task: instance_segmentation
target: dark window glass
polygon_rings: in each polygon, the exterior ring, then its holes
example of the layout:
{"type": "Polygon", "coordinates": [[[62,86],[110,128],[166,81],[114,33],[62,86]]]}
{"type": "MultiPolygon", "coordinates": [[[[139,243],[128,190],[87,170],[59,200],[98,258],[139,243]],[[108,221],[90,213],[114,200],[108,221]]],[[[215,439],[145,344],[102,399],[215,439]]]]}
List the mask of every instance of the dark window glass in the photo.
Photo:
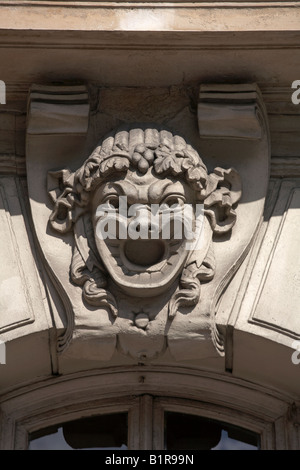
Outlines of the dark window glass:
{"type": "Polygon", "coordinates": [[[31,434],[30,439],[29,450],[57,450],[88,449],[127,449],[128,442],[127,441],[127,413],[119,413],[117,414],[101,415],[96,417],[86,418],[61,424],[57,426],[45,429],[31,434]]]}
{"type": "Polygon", "coordinates": [[[165,412],[165,450],[255,450],[259,449],[259,435],[241,428],[216,421],[204,418],[194,415],[171,412],[165,412]]]}

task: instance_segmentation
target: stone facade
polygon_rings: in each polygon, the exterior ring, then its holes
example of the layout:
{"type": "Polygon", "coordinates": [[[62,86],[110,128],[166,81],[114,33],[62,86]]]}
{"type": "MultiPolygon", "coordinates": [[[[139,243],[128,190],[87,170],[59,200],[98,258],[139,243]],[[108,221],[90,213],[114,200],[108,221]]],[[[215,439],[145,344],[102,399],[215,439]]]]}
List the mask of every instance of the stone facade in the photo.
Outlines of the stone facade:
{"type": "Polygon", "coordinates": [[[299,449],[300,397],[300,310],[299,245],[300,143],[299,134],[300,106],[292,97],[299,59],[299,2],[221,3],[122,3],[3,0],[0,4],[2,81],[6,84],[6,99],[0,105],[1,298],[0,303],[0,449],[26,449],[31,434],[44,428],[84,416],[126,411],[129,417],[129,447],[133,449],[162,449],[164,410],[185,412],[222,421],[258,433],[262,449],[299,449]],[[189,204],[191,223],[196,228],[198,205],[201,222],[199,245],[183,236],[171,236],[163,238],[160,221],[174,203],[179,212],[189,204]],[[112,239],[96,236],[107,214],[115,213],[118,236],[112,239]],[[143,205],[124,222],[119,204],[120,196],[126,197],[126,216],[134,204],[143,205]],[[149,226],[148,212],[152,203],[160,207],[156,225],[149,226]],[[128,235],[128,227],[138,227],[146,235],[136,240],[128,235]],[[157,228],[156,238],[149,236],[157,228]]]}

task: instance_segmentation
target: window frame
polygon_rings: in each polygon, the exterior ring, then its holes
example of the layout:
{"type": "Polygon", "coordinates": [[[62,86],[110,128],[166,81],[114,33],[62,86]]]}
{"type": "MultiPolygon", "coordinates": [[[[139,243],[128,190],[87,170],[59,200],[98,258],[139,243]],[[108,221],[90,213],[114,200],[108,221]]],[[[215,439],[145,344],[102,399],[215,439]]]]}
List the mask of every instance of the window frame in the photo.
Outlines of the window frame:
{"type": "Polygon", "coordinates": [[[116,412],[128,412],[128,446],[130,450],[163,450],[164,411],[186,412],[224,422],[255,432],[261,436],[261,449],[296,448],[292,440],[295,434],[289,419],[292,402],[290,398],[282,396],[276,392],[227,375],[182,368],[136,366],[131,368],[121,368],[93,371],[44,380],[7,394],[1,401],[0,416],[0,449],[27,449],[29,434],[63,422],[101,414],[116,412]]]}
{"type": "Polygon", "coordinates": [[[171,412],[187,414],[204,418],[208,418],[216,421],[236,426],[255,433],[260,437],[260,448],[264,447],[267,448],[271,443],[267,441],[271,430],[268,426],[262,426],[257,420],[250,416],[243,415],[242,420],[240,412],[211,404],[203,403],[192,400],[173,398],[167,398],[161,397],[155,399],[154,410],[153,444],[153,450],[164,450],[164,427],[165,412],[171,412]]]}

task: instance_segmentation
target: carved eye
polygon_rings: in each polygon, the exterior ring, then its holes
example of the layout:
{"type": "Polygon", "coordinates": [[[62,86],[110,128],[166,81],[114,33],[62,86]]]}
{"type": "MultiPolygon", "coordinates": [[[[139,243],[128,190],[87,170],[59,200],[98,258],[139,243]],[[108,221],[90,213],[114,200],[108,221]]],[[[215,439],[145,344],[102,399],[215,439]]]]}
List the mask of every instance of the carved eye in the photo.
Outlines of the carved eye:
{"type": "Polygon", "coordinates": [[[117,209],[119,208],[119,197],[116,195],[110,195],[104,200],[104,204],[105,203],[114,208],[117,209]]]}

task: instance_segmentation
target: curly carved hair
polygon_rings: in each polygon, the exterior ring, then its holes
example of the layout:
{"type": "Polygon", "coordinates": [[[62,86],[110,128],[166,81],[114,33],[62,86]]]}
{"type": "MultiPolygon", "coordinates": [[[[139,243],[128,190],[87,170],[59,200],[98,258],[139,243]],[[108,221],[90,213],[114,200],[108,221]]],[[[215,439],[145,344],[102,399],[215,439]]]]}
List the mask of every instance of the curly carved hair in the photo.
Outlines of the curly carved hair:
{"type": "Polygon", "coordinates": [[[214,173],[208,174],[207,169],[197,151],[180,136],[166,129],[151,125],[147,126],[126,125],[113,132],[101,141],[83,165],[75,173],[67,169],[49,173],[48,180],[49,193],[54,203],[54,208],[50,217],[50,224],[58,232],[65,233],[69,231],[73,224],[84,211],[90,199],[90,195],[98,185],[111,175],[120,172],[126,173],[130,168],[143,174],[151,167],[158,178],[170,175],[177,177],[183,177],[192,188],[196,191],[199,202],[204,202],[206,212],[210,219],[214,233],[221,233],[227,231],[235,224],[235,212],[232,207],[240,197],[240,186],[237,173],[233,169],[225,170],[221,168],[215,168],[214,173]],[[221,209],[222,217],[218,216],[215,210],[216,206],[221,209]],[[232,199],[232,189],[236,190],[236,197],[232,199]],[[228,189],[228,182],[231,187],[230,196],[228,189]],[[220,223],[222,218],[227,224],[220,223]],[[226,179],[226,184],[222,185],[226,179]]]}

